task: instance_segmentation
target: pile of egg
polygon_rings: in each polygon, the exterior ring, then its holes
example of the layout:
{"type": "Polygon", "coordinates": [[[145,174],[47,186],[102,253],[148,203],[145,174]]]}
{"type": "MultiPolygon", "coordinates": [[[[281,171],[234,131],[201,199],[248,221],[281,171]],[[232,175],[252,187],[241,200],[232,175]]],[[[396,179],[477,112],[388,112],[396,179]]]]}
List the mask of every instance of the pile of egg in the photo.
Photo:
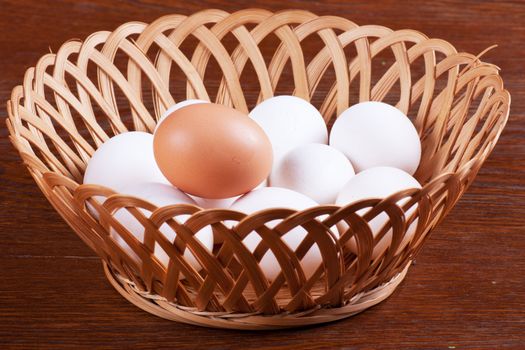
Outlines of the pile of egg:
{"type": "MultiPolygon", "coordinates": [[[[393,106],[380,102],[363,102],[352,106],[337,117],[329,136],[326,124],[318,110],[308,102],[298,97],[284,95],[270,98],[257,105],[248,116],[232,108],[200,100],[188,100],[178,103],[167,110],[159,121],[153,134],[134,131],[112,137],[99,147],[88,163],[84,178],[84,184],[95,184],[110,188],[120,193],[135,196],[158,206],[178,204],[190,204],[206,208],[228,208],[248,214],[270,208],[285,208],[301,210],[323,204],[334,204],[342,206],[367,198],[384,198],[398,191],[422,187],[412,176],[420,163],[421,147],[417,131],[407,116],[393,106]]],[[[116,219],[141,242],[144,237],[144,227],[125,209],[119,209],[115,214],[116,219]]],[[[308,278],[322,262],[318,248],[314,245],[300,262],[308,278]]],[[[275,279],[280,270],[278,262],[270,250],[260,261],[260,267],[270,281],[275,279]]],[[[293,251],[297,248],[307,233],[301,226],[283,235],[283,240],[293,251]]],[[[198,232],[195,236],[210,252],[213,248],[213,233],[209,226],[198,232]]],[[[387,214],[382,213],[369,222],[373,234],[377,234],[388,220],[387,214]]],[[[391,242],[391,229],[376,246],[373,252],[373,259],[383,253],[391,242]]],[[[253,231],[242,241],[252,253],[262,239],[253,231]]],[[[167,268],[169,257],[157,243],[154,255],[167,268]]],[[[132,250],[121,237],[112,231],[112,235],[120,246],[136,257],[132,250]]],[[[175,238],[174,231],[165,224],[159,229],[172,243],[175,238]]],[[[411,224],[399,249],[408,243],[415,230],[417,221],[411,224]]],[[[185,258],[197,270],[201,268],[196,258],[186,249],[185,258]]],[[[345,222],[331,228],[336,238],[347,229],[345,222]]],[[[348,248],[357,253],[355,239],[348,242],[348,248]]],[[[187,219],[188,215],[176,218],[182,223],[187,219]]],[[[274,220],[268,224],[275,227],[280,220],[274,220]]],[[[408,211],[409,215],[416,210],[416,204],[408,211]]],[[[363,215],[368,209],[361,209],[358,214],[363,215]]],[[[143,215],[152,214],[143,209],[143,215]]]]}

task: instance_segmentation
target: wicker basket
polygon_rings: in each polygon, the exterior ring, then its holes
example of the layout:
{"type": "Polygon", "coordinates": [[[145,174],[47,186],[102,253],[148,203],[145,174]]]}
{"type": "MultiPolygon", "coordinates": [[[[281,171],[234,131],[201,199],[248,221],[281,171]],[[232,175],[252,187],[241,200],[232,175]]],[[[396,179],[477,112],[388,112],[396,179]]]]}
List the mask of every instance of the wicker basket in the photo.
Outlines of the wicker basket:
{"type": "Polygon", "coordinates": [[[117,291],[137,306],[162,318],[211,327],[242,329],[267,329],[293,327],[322,323],[351,316],[386,299],[402,281],[411,262],[434,227],[445,217],[472,181],[495,144],[508,118],[510,99],[495,66],[480,61],[478,56],[457,52],[451,44],[411,30],[394,31],[380,26],[359,26],[343,18],[293,10],[274,13],[256,8],[232,13],[210,9],[190,16],[168,15],[150,24],[128,22],[112,32],[95,32],[84,41],[70,40],[55,53],[44,55],[34,68],[27,69],[22,86],[15,87],[7,104],[9,115],[7,122],[11,140],[43,193],[84,242],[103,259],[106,275],[117,291]],[[98,186],[81,184],[87,161],[99,145],[113,135],[132,130],[152,131],[160,115],[179,98],[211,99],[246,112],[256,103],[276,94],[290,93],[316,103],[329,126],[338,114],[357,101],[388,100],[412,118],[422,140],[422,162],[415,176],[424,186],[421,190],[402,191],[385,199],[370,199],[344,207],[325,205],[299,212],[276,208],[248,215],[228,210],[204,210],[187,204],[158,208],[145,201],[98,186]],[[145,228],[144,242],[140,242],[114,219],[113,214],[124,206],[145,228]],[[257,263],[269,248],[279,260],[281,274],[269,284],[257,263]],[[316,244],[324,262],[308,280],[298,262],[316,244]],[[309,233],[296,251],[289,250],[279,237],[300,224],[309,233]],[[210,254],[193,235],[206,225],[211,225],[218,240],[222,240],[210,254]],[[391,218],[375,239],[367,223],[384,211],[391,218]],[[376,243],[392,228],[391,247],[374,260],[371,253],[376,243]],[[243,237],[256,230],[263,240],[253,255],[241,244],[243,237]],[[115,229],[141,260],[140,264],[126,253],[108,232],[115,229]],[[157,241],[171,258],[167,269],[151,253],[157,241]],[[330,228],[343,219],[351,227],[337,240],[331,235],[330,228]],[[399,250],[406,228],[418,219],[416,232],[408,245],[399,250]],[[190,249],[203,268],[198,272],[183,259],[184,249],[190,249]],[[172,244],[157,229],[166,222],[178,235],[172,244]],[[352,236],[358,244],[357,256],[345,247],[352,236]],[[293,86],[292,91],[280,91],[283,79],[293,86]],[[232,230],[222,224],[226,219],[238,222],[232,230]],[[405,214],[416,202],[419,208],[409,218],[405,214]],[[179,215],[192,215],[183,225],[176,219],[179,215]],[[265,223],[279,219],[283,220],[272,229],[265,223]],[[145,208],[153,214],[147,218],[137,208],[145,208]],[[355,213],[364,207],[370,210],[361,217],[355,213]],[[320,48],[309,54],[306,43],[320,48]],[[395,204],[404,198],[409,198],[402,207],[395,204]],[[99,215],[86,209],[88,203],[99,215]]]}

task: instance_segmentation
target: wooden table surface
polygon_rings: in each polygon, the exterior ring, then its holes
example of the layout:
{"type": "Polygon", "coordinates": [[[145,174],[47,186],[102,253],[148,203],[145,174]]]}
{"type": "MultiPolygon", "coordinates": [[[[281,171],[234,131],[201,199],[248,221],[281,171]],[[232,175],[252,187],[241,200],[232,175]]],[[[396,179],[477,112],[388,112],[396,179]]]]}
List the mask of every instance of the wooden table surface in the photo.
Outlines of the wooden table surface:
{"type": "MultiPolygon", "coordinates": [[[[10,1],[0,0],[0,101],[6,101],[12,88],[22,82],[24,71],[50,49],[54,51],[69,38],[84,38],[96,30],[112,30],[125,21],[136,20],[148,22],[168,13],[188,14],[204,8],[220,8],[233,11],[250,6],[276,10],[284,7],[308,9],[319,14],[334,14],[348,18],[359,24],[381,24],[395,29],[410,28],[450,41],[461,51],[476,53],[493,44],[500,45],[483,58],[499,66],[506,86],[512,95],[511,116],[498,144],[473,185],[444,222],[436,229],[403,283],[388,301],[352,318],[323,326],[289,331],[251,332],[212,330],[167,321],[145,313],[123,299],[105,279],[100,261],[81,241],[53,210],[32,180],[7,138],[7,132],[2,119],[0,130],[0,348],[64,347],[103,348],[268,348],[272,349],[319,348],[525,348],[525,13],[525,3],[521,1],[373,1],[242,1],[238,0],[186,1],[151,0],[119,1],[10,1]]],[[[5,118],[7,111],[2,107],[0,117],[5,118]]]]}

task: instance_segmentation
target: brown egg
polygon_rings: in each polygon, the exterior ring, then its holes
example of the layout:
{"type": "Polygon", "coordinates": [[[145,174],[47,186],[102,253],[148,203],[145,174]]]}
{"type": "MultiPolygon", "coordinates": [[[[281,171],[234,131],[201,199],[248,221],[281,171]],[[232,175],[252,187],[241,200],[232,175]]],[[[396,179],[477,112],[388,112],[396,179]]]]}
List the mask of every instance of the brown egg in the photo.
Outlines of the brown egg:
{"type": "Polygon", "coordinates": [[[246,115],[234,109],[222,105],[209,103],[190,105],[177,110],[165,118],[154,133],[154,154],[157,164],[164,175],[174,186],[187,193],[201,197],[213,199],[233,197],[250,191],[267,178],[271,170],[272,160],[272,149],[270,141],[261,127],[246,115]]]}

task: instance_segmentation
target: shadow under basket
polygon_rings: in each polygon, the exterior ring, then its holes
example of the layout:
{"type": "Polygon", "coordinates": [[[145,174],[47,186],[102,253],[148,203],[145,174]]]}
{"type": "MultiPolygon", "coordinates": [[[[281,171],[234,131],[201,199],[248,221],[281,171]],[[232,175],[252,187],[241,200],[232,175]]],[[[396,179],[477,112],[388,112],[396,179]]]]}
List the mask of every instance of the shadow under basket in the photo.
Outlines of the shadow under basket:
{"type": "Polygon", "coordinates": [[[27,70],[22,85],[14,88],[8,105],[10,138],[44,195],[84,242],[102,258],[106,275],[117,291],[138,307],[163,318],[202,326],[238,329],[273,329],[319,324],[351,316],[388,298],[405,276],[411,262],[435,226],[445,217],[473,180],[495,144],[508,119],[510,98],[494,65],[482,62],[478,56],[458,52],[450,43],[410,30],[395,31],[376,25],[359,26],[346,19],[333,16],[318,16],[306,11],[292,10],[273,13],[258,9],[247,9],[232,14],[219,10],[205,10],[190,16],[168,15],[150,24],[132,22],[124,24],[112,32],[96,32],[83,41],[69,40],[57,52],[44,55],[35,66],[27,70]],[[346,206],[324,205],[302,211],[274,208],[248,215],[225,209],[203,209],[190,205],[176,205],[158,208],[148,202],[95,185],[82,185],[83,173],[92,154],[110,136],[133,130],[152,132],[159,117],[172,104],[186,98],[197,98],[231,106],[246,113],[257,103],[276,94],[293,94],[314,103],[330,127],[339,113],[359,101],[386,101],[410,116],[422,141],[422,159],[415,176],[424,187],[400,192],[384,199],[368,199],[346,206]],[[144,241],[137,240],[114,216],[123,207],[144,226],[144,241]],[[276,256],[281,271],[274,281],[268,282],[258,264],[269,249],[276,256]],[[308,250],[319,249],[323,261],[311,276],[307,276],[299,263],[308,250]],[[283,243],[282,236],[299,225],[307,234],[295,252],[283,243]],[[217,242],[212,253],[197,240],[194,234],[210,224],[217,242]],[[374,238],[369,222],[385,212],[390,219],[374,238]],[[243,238],[256,231],[262,241],[252,254],[242,243],[243,238]],[[171,257],[168,266],[163,265],[153,253],[157,244],[171,257]],[[157,229],[165,223],[177,234],[172,243],[157,229]],[[371,253],[382,239],[389,240],[388,248],[376,256],[371,253]],[[348,228],[337,239],[330,230],[343,221],[348,228]],[[197,270],[184,257],[189,250],[201,267],[197,270]],[[124,240],[134,252],[123,249],[116,238],[124,240]],[[278,219],[278,225],[266,225],[278,219]]]}

